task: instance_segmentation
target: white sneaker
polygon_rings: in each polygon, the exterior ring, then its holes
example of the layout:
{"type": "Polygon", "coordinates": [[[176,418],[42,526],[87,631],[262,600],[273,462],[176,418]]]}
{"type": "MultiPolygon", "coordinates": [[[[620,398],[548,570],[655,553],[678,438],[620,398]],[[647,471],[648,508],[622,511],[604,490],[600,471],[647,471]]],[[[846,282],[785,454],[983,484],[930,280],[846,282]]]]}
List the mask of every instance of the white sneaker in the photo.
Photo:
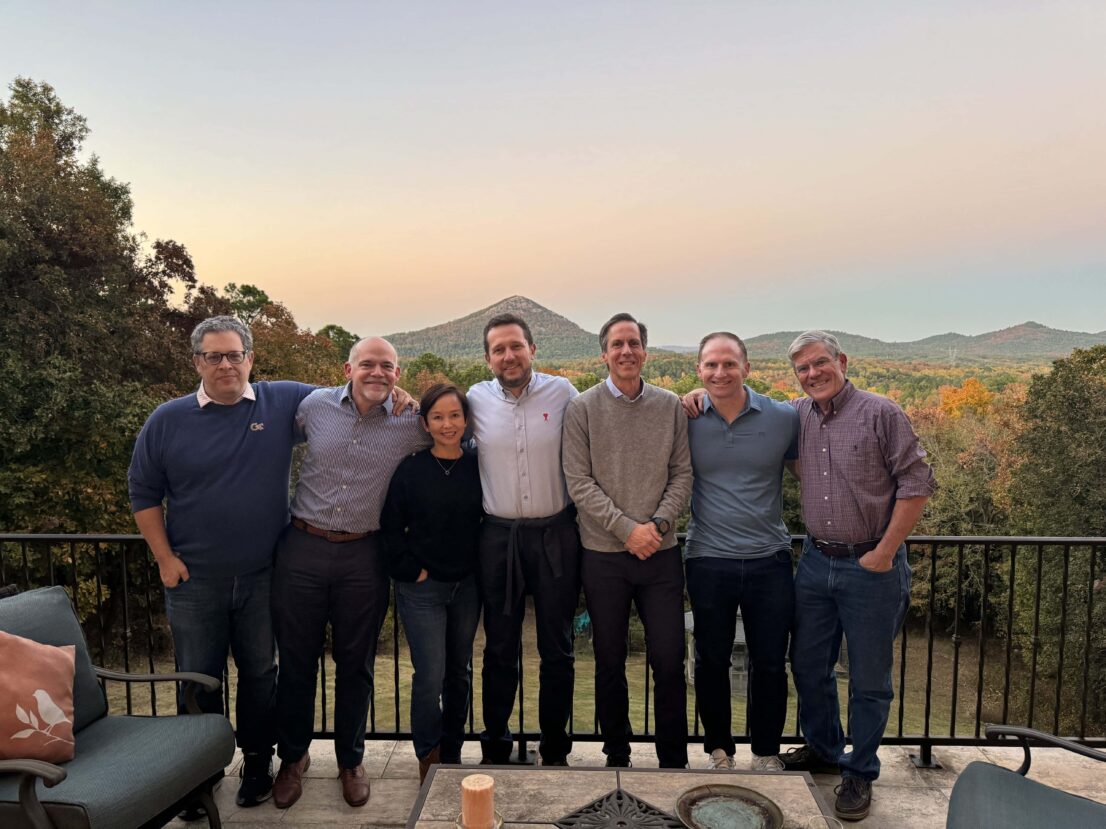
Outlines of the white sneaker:
{"type": "Polygon", "coordinates": [[[714,749],[711,754],[706,765],[706,769],[715,769],[734,770],[736,766],[735,760],[733,755],[727,755],[723,749],[714,749]]]}
{"type": "Polygon", "coordinates": [[[752,760],[750,768],[755,771],[770,772],[781,772],[785,770],[785,766],[777,755],[758,756],[754,754],[752,760]]]}

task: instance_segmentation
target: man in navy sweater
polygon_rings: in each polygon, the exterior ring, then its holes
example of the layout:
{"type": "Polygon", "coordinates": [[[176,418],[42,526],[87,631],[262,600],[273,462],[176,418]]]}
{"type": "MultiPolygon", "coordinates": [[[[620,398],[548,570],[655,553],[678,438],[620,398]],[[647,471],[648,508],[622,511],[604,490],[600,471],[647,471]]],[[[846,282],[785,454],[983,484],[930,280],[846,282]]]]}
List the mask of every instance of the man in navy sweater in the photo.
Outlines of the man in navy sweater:
{"type": "MultiPolygon", "coordinates": [[[[270,583],[275,542],[288,520],[288,486],[296,409],[314,386],[287,381],[248,383],[253,360],[251,331],[234,317],[222,316],[205,319],[192,332],[193,363],[202,380],[197,392],[162,404],[151,415],[138,436],[128,475],[130,499],[138,528],[149,545],[159,567],[179,670],[222,676],[228,650],[232,651],[238,671],[236,717],[237,739],[245,758],[237,804],[246,807],[257,805],[270,797],[273,781],[271,761],[275,739],[273,716],[277,673],[270,610],[270,583]]],[[[219,692],[198,695],[203,710],[222,713],[222,698],[219,692]]],[[[203,812],[192,806],[181,817],[197,819],[203,812]]]]}

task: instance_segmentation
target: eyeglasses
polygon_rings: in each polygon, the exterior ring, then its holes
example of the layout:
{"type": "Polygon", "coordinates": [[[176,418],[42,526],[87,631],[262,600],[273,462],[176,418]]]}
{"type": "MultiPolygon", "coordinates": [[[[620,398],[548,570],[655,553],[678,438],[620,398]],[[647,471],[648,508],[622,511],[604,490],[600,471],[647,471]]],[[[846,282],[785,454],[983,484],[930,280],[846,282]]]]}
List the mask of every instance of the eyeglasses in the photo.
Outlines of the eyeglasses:
{"type": "Polygon", "coordinates": [[[213,351],[209,352],[195,352],[195,355],[203,359],[206,364],[210,366],[217,366],[221,364],[224,358],[232,365],[237,365],[243,363],[247,353],[246,351],[240,351],[218,352],[213,351]]]}

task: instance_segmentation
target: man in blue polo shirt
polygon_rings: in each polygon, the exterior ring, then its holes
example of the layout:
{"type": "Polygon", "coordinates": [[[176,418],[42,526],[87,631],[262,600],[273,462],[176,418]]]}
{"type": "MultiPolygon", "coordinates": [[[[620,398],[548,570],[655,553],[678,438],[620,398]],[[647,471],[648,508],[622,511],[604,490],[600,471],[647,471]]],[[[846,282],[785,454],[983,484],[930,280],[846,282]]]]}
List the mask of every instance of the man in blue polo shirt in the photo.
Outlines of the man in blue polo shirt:
{"type": "Polygon", "coordinates": [[[782,518],[782,475],[785,464],[795,474],[799,420],[793,407],[754,392],[744,384],[750,370],[744,342],[731,332],[718,332],[705,335],[700,344],[696,370],[706,389],[703,415],[688,421],[694,480],[686,553],[686,582],[694,616],[695,658],[695,687],[709,768],[735,769],[729,674],[738,608],[742,614],[750,660],[750,702],[748,715],[755,771],[783,770],[778,755],[786,711],[787,685],[785,659],[794,606],[790,537],[782,518]]]}

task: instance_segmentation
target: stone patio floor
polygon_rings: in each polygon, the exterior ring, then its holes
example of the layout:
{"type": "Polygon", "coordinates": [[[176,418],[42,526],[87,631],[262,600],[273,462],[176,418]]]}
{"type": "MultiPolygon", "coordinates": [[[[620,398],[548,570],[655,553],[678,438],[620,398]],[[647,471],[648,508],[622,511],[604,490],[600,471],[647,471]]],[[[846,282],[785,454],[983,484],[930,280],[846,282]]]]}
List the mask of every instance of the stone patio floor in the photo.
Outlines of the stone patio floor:
{"type": "MultiPolygon", "coordinates": [[[[311,747],[312,760],[301,799],[288,810],[277,810],[270,801],[256,808],[240,809],[234,802],[240,758],[237,754],[215,794],[224,825],[234,827],[279,825],[287,828],[329,826],[338,829],[384,829],[404,826],[419,791],[417,762],[409,742],[366,741],[365,766],[373,788],[369,802],[361,808],[350,808],[342,800],[331,742],[318,740],[311,747]]],[[[908,757],[911,747],[888,746],[880,750],[882,773],[874,788],[872,812],[867,819],[854,825],[875,829],[939,829],[944,826],[949,794],[959,772],[969,763],[981,759],[1015,769],[1023,757],[1020,748],[970,747],[937,747],[932,753],[943,768],[934,770],[915,768],[908,757]]],[[[1106,771],[1101,764],[1058,749],[1034,749],[1030,778],[1106,804],[1106,771]]],[[[604,760],[599,743],[578,743],[569,760],[572,766],[603,766],[604,760]]],[[[633,753],[635,767],[657,766],[651,744],[634,744],[633,753]]],[[[814,775],[825,800],[832,808],[833,788],[840,780],[832,776],[814,775]]],[[[469,742],[462,758],[475,766],[480,756],[478,743],[469,742]]],[[[750,759],[749,746],[738,746],[737,759],[740,768],[747,768],[750,759]]],[[[174,829],[198,829],[207,825],[205,821],[187,823],[177,820],[169,824],[174,829]]],[[[692,767],[705,768],[706,757],[690,746],[692,767]]]]}

